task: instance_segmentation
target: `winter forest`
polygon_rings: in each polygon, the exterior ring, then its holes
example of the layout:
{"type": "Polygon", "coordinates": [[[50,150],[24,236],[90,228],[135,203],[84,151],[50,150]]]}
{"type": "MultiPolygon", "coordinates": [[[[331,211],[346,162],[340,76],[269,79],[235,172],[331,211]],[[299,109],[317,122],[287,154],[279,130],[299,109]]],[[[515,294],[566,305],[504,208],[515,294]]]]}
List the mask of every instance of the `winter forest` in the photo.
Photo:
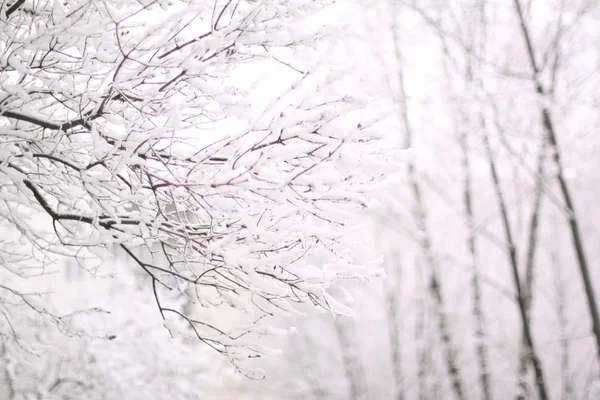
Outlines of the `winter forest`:
{"type": "Polygon", "coordinates": [[[591,400],[600,399],[600,160],[600,68],[600,2],[593,0],[0,0],[0,400],[112,399],[321,400],[505,400],[591,400]]]}

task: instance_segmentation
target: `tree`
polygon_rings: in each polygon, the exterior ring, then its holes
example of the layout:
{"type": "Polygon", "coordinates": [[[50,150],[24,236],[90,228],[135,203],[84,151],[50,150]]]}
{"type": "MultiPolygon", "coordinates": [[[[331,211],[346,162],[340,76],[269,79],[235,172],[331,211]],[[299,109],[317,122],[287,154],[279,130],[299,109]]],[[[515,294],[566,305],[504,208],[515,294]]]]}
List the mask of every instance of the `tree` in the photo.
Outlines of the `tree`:
{"type": "MultiPolygon", "coordinates": [[[[545,94],[536,93],[528,54],[514,2],[461,1],[454,2],[400,1],[401,13],[391,13],[388,1],[361,2],[356,24],[370,23],[370,33],[355,45],[363,55],[362,65],[371,72],[370,90],[381,93],[381,103],[391,101],[406,109],[414,139],[406,161],[397,164],[394,179],[377,194],[377,242],[388,276],[379,285],[357,287],[354,293],[358,323],[344,326],[345,349],[351,349],[362,372],[354,374],[368,390],[355,398],[450,398],[458,396],[448,373],[447,348],[436,323],[436,304],[426,279],[415,279],[428,270],[426,262],[419,262],[424,236],[414,211],[413,181],[406,166],[412,163],[426,214],[431,253],[436,257],[447,317],[466,398],[597,398],[598,378],[594,331],[589,329],[587,295],[579,279],[567,279],[580,274],[577,252],[573,251],[571,222],[576,216],[581,238],[590,243],[598,240],[598,211],[594,207],[598,184],[596,169],[598,106],[598,47],[598,3],[586,1],[521,1],[545,94]],[[578,214],[570,213],[559,181],[554,149],[540,115],[545,107],[552,115],[560,148],[562,174],[578,214]],[[405,96],[399,101],[393,95],[399,86],[393,33],[401,49],[405,96]],[[394,30],[391,17],[398,17],[394,30]]],[[[338,336],[316,324],[309,334],[314,340],[293,339],[292,346],[305,355],[303,370],[320,371],[319,393],[309,391],[311,381],[280,363],[277,368],[285,382],[305,380],[296,393],[297,398],[316,398],[349,392],[344,374],[350,363],[344,361],[338,336]]],[[[405,130],[402,117],[385,121],[390,138],[405,130]]],[[[598,277],[596,250],[587,248],[589,275],[598,277]]]]}
{"type": "MultiPolygon", "coordinates": [[[[0,175],[1,223],[14,233],[5,241],[3,267],[25,279],[32,267],[41,275],[57,255],[72,257],[88,266],[87,259],[107,256],[110,248],[118,248],[145,272],[159,313],[170,331],[193,332],[198,339],[238,364],[244,359],[260,356],[265,350],[252,344],[252,333],[269,333],[258,321],[277,312],[290,312],[296,303],[307,302],[335,313],[341,309],[325,288],[332,279],[366,273],[335,250],[346,226],[346,218],[365,205],[357,185],[368,173],[355,172],[354,153],[373,119],[361,122],[355,111],[365,103],[347,95],[342,66],[321,69],[322,34],[310,17],[328,2],[297,1],[231,2],[154,0],[82,1],[48,1],[3,3],[1,22],[0,175]],[[264,67],[291,84],[266,104],[251,93],[253,80],[264,67]],[[236,316],[237,324],[211,318],[209,310],[236,316]],[[320,264],[309,264],[310,256],[318,257],[320,264]]],[[[25,295],[21,290],[8,288],[17,297],[25,295]]]]}
{"type": "MultiPolygon", "coordinates": [[[[541,123],[546,133],[552,152],[553,161],[557,170],[556,176],[564,203],[572,237],[572,241],[576,256],[585,292],[592,324],[592,329],[596,342],[597,359],[600,364],[600,317],[592,277],[584,248],[580,225],[575,208],[573,197],[567,181],[564,175],[564,168],[561,154],[562,150],[558,142],[555,126],[551,110],[545,105],[540,105],[541,123]]],[[[543,84],[540,76],[541,72],[530,36],[530,28],[527,23],[520,0],[514,0],[514,4],[526,49],[531,71],[531,79],[536,92],[539,96],[543,98],[553,93],[555,87],[546,88],[543,84]]],[[[560,48],[560,36],[565,33],[562,24],[562,18],[560,18],[557,25],[556,42],[551,70],[552,81],[551,85],[555,85],[556,71],[560,62],[561,53],[560,48]]],[[[586,6],[580,10],[580,17],[587,13],[586,6]]]]}
{"type": "MultiPolygon", "coordinates": [[[[115,260],[102,267],[103,272],[95,276],[86,273],[75,278],[54,272],[45,283],[45,290],[63,293],[60,297],[49,294],[28,294],[21,299],[3,292],[0,308],[3,315],[9,315],[12,330],[6,328],[6,318],[0,326],[3,333],[0,351],[0,397],[7,400],[19,400],[31,398],[56,399],[99,399],[114,398],[145,399],[160,398],[187,399],[195,397],[225,397],[228,393],[224,384],[235,380],[232,376],[233,368],[224,368],[221,357],[197,341],[171,337],[162,326],[155,305],[147,300],[147,290],[139,285],[139,277],[121,260],[115,260]],[[110,274],[119,274],[119,280],[107,279],[110,274]],[[220,366],[218,375],[213,372],[220,366]],[[7,307],[9,300],[13,307],[7,307]]],[[[31,279],[28,283],[30,287],[40,281],[31,279]]]]}
{"type": "MultiPolygon", "coordinates": [[[[407,175],[413,198],[413,211],[419,241],[428,270],[428,284],[429,294],[435,303],[435,311],[439,334],[443,347],[444,356],[448,377],[451,382],[455,398],[461,400],[465,398],[464,384],[458,361],[458,352],[454,342],[447,312],[447,307],[443,292],[443,284],[440,278],[439,263],[436,256],[428,222],[427,212],[422,194],[422,188],[418,179],[418,174],[414,161],[410,159],[407,163],[407,175]]],[[[413,138],[414,134],[409,117],[408,104],[406,93],[400,48],[398,26],[395,21],[399,8],[391,6],[394,22],[391,27],[398,66],[397,73],[398,86],[397,93],[399,110],[398,114],[403,128],[404,146],[409,151],[414,145],[413,138]]]]}

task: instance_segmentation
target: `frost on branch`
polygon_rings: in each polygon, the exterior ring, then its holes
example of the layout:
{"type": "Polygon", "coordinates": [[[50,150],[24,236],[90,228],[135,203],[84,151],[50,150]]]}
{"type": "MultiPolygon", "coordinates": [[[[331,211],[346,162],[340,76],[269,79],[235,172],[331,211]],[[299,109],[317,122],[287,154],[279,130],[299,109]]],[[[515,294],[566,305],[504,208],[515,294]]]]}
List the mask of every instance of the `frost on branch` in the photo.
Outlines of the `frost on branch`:
{"type": "Polygon", "coordinates": [[[332,72],[296,68],[278,58],[311,53],[320,34],[310,27],[310,13],[324,5],[309,1],[210,2],[206,1],[39,1],[2,14],[0,36],[0,97],[0,211],[3,223],[13,226],[40,254],[56,253],[79,256],[107,248],[120,248],[147,274],[159,312],[170,330],[188,332],[234,361],[263,352],[245,337],[266,332],[254,323],[278,311],[292,312],[294,304],[306,302],[335,313],[326,286],[336,278],[360,276],[366,272],[336,250],[350,217],[365,205],[355,178],[362,175],[343,153],[347,143],[359,143],[362,126],[350,114],[362,104],[346,95],[344,83],[332,72]],[[289,66],[298,79],[262,111],[246,103],[248,83],[232,78],[246,63],[264,60],[289,66]],[[239,310],[248,321],[236,325],[205,317],[207,309],[239,310]],[[226,132],[229,126],[243,127],[226,132]]]}

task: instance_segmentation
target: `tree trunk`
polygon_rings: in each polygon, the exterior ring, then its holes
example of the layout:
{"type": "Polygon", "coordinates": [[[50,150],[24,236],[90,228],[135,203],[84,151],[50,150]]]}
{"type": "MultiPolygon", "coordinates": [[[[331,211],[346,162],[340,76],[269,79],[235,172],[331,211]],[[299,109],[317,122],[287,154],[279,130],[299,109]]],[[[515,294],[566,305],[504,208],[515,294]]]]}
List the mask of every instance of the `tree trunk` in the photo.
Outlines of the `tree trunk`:
{"type": "MultiPolygon", "coordinates": [[[[558,144],[556,135],[550,111],[543,103],[540,103],[541,118],[543,127],[547,135],[556,169],[556,176],[567,211],[568,219],[572,240],[584,286],[589,309],[590,316],[592,321],[592,330],[596,341],[597,359],[600,364],[600,317],[591,276],[582,241],[578,220],[568,185],[564,176],[560,148],[558,144]]],[[[541,96],[546,96],[547,94],[539,78],[539,69],[520,1],[514,0],[514,4],[516,9],[519,20],[524,41],[526,46],[531,68],[536,92],[541,96]]]]}
{"type": "Polygon", "coordinates": [[[552,245],[551,254],[551,264],[553,268],[557,301],[556,308],[559,326],[561,342],[561,361],[560,365],[561,377],[561,400],[569,400],[573,399],[573,390],[570,369],[570,349],[569,340],[567,336],[568,326],[568,319],[565,307],[567,299],[564,277],[562,273],[562,267],[557,249],[559,246],[559,239],[555,238],[552,245]]]}
{"type": "MultiPolygon", "coordinates": [[[[438,274],[438,269],[431,242],[431,236],[427,226],[425,210],[421,194],[420,186],[417,179],[415,164],[411,160],[408,164],[408,174],[415,204],[414,211],[416,222],[420,232],[420,245],[424,254],[428,266],[429,278],[429,290],[431,295],[435,302],[435,311],[437,318],[437,324],[442,343],[444,346],[444,359],[455,397],[459,400],[465,399],[464,386],[458,365],[457,358],[457,352],[454,345],[451,334],[447,316],[446,307],[438,274]]],[[[406,137],[405,144],[406,148],[410,148],[412,144],[411,139],[412,134],[409,122],[401,68],[399,66],[399,72],[400,90],[402,98],[401,103],[402,113],[406,137]]]]}
{"type": "MultiPolygon", "coordinates": [[[[444,360],[455,398],[459,400],[465,400],[464,384],[460,372],[457,359],[457,352],[452,337],[447,315],[446,307],[439,277],[437,262],[432,248],[431,237],[427,224],[427,220],[424,203],[421,194],[421,190],[417,177],[414,161],[408,161],[408,179],[413,192],[414,206],[413,211],[420,235],[420,245],[426,262],[428,266],[429,278],[429,291],[435,303],[435,311],[437,319],[437,324],[443,347],[444,360]]],[[[398,69],[398,76],[399,84],[398,91],[401,120],[403,124],[405,136],[404,144],[407,149],[412,147],[412,131],[408,116],[408,108],[405,91],[398,34],[399,29],[396,24],[397,12],[396,2],[392,3],[393,19],[392,31],[398,69]]]]}
{"type": "Polygon", "coordinates": [[[399,335],[400,329],[399,302],[400,296],[398,285],[396,285],[391,287],[388,295],[388,310],[389,332],[394,383],[394,399],[399,400],[404,400],[404,386],[402,368],[402,355],[399,335]]]}
{"type": "MultiPolygon", "coordinates": [[[[534,275],[535,257],[538,240],[539,214],[540,216],[544,187],[544,174],[545,156],[547,141],[545,137],[542,136],[537,163],[535,179],[535,185],[534,200],[531,213],[529,225],[529,237],[528,242],[525,275],[524,299],[527,318],[530,325],[531,323],[531,309],[533,298],[533,289],[534,275]]],[[[523,333],[522,346],[520,353],[519,380],[521,389],[517,396],[517,400],[525,400],[527,390],[526,386],[527,366],[528,357],[527,352],[527,342],[525,333],[523,333]]]]}
{"type": "Polygon", "coordinates": [[[11,370],[9,356],[8,351],[6,345],[5,338],[1,338],[0,343],[0,360],[3,365],[0,376],[0,398],[4,399],[11,400],[15,399],[17,394],[14,387],[14,381],[11,370]]]}
{"type": "Polygon", "coordinates": [[[473,209],[472,205],[471,178],[468,139],[466,133],[462,133],[460,138],[462,153],[463,181],[463,195],[465,210],[466,223],[468,231],[467,244],[470,257],[470,266],[472,270],[471,286],[473,306],[473,314],[475,321],[476,350],[479,367],[479,377],[482,393],[482,398],[486,400],[492,400],[490,385],[490,375],[488,363],[487,350],[485,343],[485,323],[482,309],[480,275],[479,266],[477,258],[476,238],[473,209]]]}
{"type": "Polygon", "coordinates": [[[483,139],[485,148],[492,177],[494,187],[501,215],[507,243],[509,257],[509,261],[512,271],[515,286],[517,293],[517,298],[520,315],[528,353],[534,368],[535,376],[540,399],[545,400],[549,399],[546,388],[546,384],[541,363],[538,357],[534,344],[527,313],[527,306],[520,280],[516,249],[508,216],[507,208],[491,148],[486,134],[484,130],[483,139]]]}
{"type": "Polygon", "coordinates": [[[352,345],[347,335],[348,331],[347,325],[339,319],[344,317],[338,317],[334,322],[335,329],[337,334],[341,349],[344,373],[348,384],[349,398],[351,400],[362,400],[366,399],[366,393],[364,385],[364,380],[365,374],[360,363],[354,351],[357,347],[352,345]]]}
{"type": "Polygon", "coordinates": [[[415,326],[415,342],[418,343],[417,349],[418,367],[417,377],[419,388],[419,393],[418,400],[427,400],[427,381],[429,357],[429,350],[426,344],[425,330],[427,306],[426,302],[427,292],[425,282],[425,278],[421,274],[425,275],[420,265],[418,266],[416,276],[417,281],[415,286],[420,294],[418,302],[416,306],[417,310],[417,320],[415,326]]]}

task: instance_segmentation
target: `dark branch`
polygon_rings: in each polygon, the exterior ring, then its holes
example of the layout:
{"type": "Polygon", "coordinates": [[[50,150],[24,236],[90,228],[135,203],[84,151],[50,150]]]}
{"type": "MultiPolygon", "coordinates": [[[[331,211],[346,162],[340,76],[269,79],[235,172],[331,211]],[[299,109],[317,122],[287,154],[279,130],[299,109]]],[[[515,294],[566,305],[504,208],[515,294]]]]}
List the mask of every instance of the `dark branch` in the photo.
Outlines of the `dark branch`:
{"type": "Polygon", "coordinates": [[[15,12],[24,4],[25,0],[17,0],[11,7],[10,6],[6,12],[6,16],[7,18],[12,14],[15,12]]]}
{"type": "Polygon", "coordinates": [[[61,123],[56,123],[40,119],[36,117],[19,113],[17,112],[6,110],[0,110],[0,116],[3,116],[34,124],[46,129],[65,131],[81,126],[91,129],[87,121],[93,120],[102,116],[102,113],[97,113],[83,118],[79,118],[72,121],[61,123]]]}

